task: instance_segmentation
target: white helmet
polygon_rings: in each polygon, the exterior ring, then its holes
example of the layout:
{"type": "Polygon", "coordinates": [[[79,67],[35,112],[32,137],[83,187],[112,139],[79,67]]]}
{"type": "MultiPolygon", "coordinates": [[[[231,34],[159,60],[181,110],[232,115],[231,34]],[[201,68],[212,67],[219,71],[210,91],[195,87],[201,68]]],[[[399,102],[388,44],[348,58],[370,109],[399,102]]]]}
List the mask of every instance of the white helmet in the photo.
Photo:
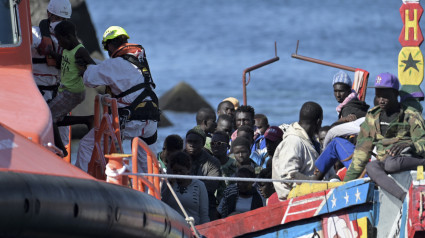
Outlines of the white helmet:
{"type": "Polygon", "coordinates": [[[60,17],[66,18],[68,19],[71,17],[72,11],[71,5],[69,1],[70,0],[50,0],[50,1],[47,7],[47,10],[51,13],[60,17]]]}

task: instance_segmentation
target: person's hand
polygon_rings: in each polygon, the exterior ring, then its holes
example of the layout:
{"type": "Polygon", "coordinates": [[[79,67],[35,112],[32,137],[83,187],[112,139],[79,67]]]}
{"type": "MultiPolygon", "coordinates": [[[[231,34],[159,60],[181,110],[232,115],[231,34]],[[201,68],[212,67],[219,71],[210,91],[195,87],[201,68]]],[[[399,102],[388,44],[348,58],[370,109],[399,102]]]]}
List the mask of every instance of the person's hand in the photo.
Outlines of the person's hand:
{"type": "Polygon", "coordinates": [[[411,143],[405,142],[401,143],[396,144],[390,148],[390,149],[386,151],[390,156],[396,156],[400,154],[404,149],[411,146],[411,143]]]}

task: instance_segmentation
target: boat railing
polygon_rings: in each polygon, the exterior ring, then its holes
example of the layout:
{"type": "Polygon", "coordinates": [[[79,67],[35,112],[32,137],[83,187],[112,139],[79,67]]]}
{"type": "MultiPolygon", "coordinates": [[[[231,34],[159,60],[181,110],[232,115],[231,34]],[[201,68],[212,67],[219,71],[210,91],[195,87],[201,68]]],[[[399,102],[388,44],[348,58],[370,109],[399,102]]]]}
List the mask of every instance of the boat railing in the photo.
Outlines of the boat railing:
{"type": "MultiPolygon", "coordinates": [[[[147,160],[147,170],[148,174],[160,174],[159,163],[155,154],[143,140],[135,136],[132,141],[132,173],[138,174],[138,151],[140,147],[146,152],[147,160]]],[[[150,177],[152,176],[146,177],[141,176],[129,175],[133,182],[133,188],[140,191],[145,191],[144,186],[146,184],[149,188],[148,193],[158,199],[161,199],[160,194],[160,177],[150,177]],[[150,184],[153,186],[148,185],[150,184]]]]}
{"type": "Polygon", "coordinates": [[[355,73],[355,77],[353,82],[352,89],[356,91],[358,95],[359,100],[364,101],[365,101],[367,87],[369,75],[369,72],[365,70],[335,63],[318,59],[305,56],[301,55],[298,54],[299,43],[298,39],[296,48],[295,53],[291,55],[291,57],[297,59],[314,63],[323,65],[340,69],[353,72],[355,73]]]}
{"type": "Polygon", "coordinates": [[[98,95],[95,97],[94,124],[94,129],[95,143],[91,158],[88,167],[88,173],[97,179],[106,180],[105,170],[107,162],[105,156],[106,155],[116,153],[122,153],[123,151],[121,137],[117,103],[116,99],[112,98],[108,95],[98,95]],[[102,142],[103,148],[101,145],[102,142]]]}
{"type": "Polygon", "coordinates": [[[275,41],[275,57],[266,61],[260,63],[245,69],[244,68],[242,81],[243,89],[243,97],[244,105],[247,105],[247,95],[246,86],[250,83],[251,77],[250,72],[260,68],[267,65],[271,64],[279,60],[279,58],[277,55],[277,46],[275,41]],[[248,82],[246,79],[246,75],[248,72],[248,82]]]}

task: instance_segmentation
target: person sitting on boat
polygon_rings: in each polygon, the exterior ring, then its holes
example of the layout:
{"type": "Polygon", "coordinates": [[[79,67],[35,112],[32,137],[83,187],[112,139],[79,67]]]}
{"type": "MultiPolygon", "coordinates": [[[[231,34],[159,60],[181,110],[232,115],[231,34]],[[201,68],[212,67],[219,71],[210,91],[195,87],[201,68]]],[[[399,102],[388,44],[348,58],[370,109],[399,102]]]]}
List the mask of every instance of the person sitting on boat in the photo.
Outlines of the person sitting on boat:
{"type": "MultiPolygon", "coordinates": [[[[321,180],[329,171],[332,171],[331,177],[333,176],[333,172],[332,168],[336,165],[340,166],[340,161],[346,169],[348,168],[351,162],[350,156],[353,154],[356,142],[357,135],[360,130],[360,125],[363,121],[369,107],[365,102],[359,100],[355,91],[351,89],[351,80],[345,72],[341,71],[335,75],[333,80],[334,94],[337,101],[341,103],[337,108],[339,115],[339,120],[333,124],[326,135],[332,135],[333,135],[333,139],[330,141],[326,140],[326,136],[323,140],[322,152],[315,162],[316,170],[315,176],[309,179],[317,179],[321,180]]],[[[301,177],[297,176],[295,178],[302,179],[301,177]]]]}
{"type": "MultiPolygon", "coordinates": [[[[192,166],[190,174],[192,175],[205,176],[221,176],[220,163],[217,159],[208,153],[204,148],[206,137],[205,132],[197,128],[189,130],[186,134],[186,141],[185,150],[190,156],[192,166]]],[[[215,194],[219,185],[219,181],[209,180],[204,180],[205,185],[208,193],[209,202],[210,220],[215,220],[216,200],[215,194]]]]}
{"type": "Polygon", "coordinates": [[[251,147],[250,142],[247,138],[240,136],[242,137],[238,137],[232,142],[231,147],[231,152],[229,155],[230,157],[234,157],[236,161],[236,165],[238,169],[239,168],[244,165],[248,165],[255,169],[257,165],[250,157],[251,152],[250,147],[251,147]]]}
{"type": "Polygon", "coordinates": [[[202,130],[203,130],[206,135],[205,149],[207,149],[209,153],[213,153],[211,151],[211,144],[210,146],[211,139],[211,135],[215,130],[217,125],[216,122],[216,115],[214,111],[210,108],[203,108],[199,109],[196,115],[196,121],[197,125],[196,127],[202,130]]]}
{"type": "Polygon", "coordinates": [[[235,129],[236,129],[231,136],[231,140],[233,141],[237,136],[237,131],[239,127],[243,125],[247,125],[254,129],[255,132],[255,122],[254,118],[255,114],[255,111],[253,107],[248,105],[243,105],[237,108],[235,112],[235,129]]]}
{"type": "Polygon", "coordinates": [[[356,120],[357,118],[364,117],[369,107],[365,102],[358,99],[358,95],[355,91],[351,89],[352,85],[352,82],[348,74],[340,70],[333,78],[333,86],[334,94],[335,98],[339,104],[336,108],[338,115],[338,120],[332,125],[334,126],[339,124],[356,120]]]}
{"type": "Polygon", "coordinates": [[[274,154],[277,147],[280,143],[282,140],[283,136],[283,132],[279,127],[275,126],[271,126],[265,131],[264,136],[266,143],[267,154],[266,163],[266,168],[271,168],[274,154]]]}
{"type": "Polygon", "coordinates": [[[249,142],[250,147],[250,153],[249,158],[255,163],[256,173],[257,174],[260,172],[261,168],[265,168],[266,164],[265,157],[263,157],[259,154],[258,154],[256,150],[253,150],[254,144],[254,131],[251,126],[245,125],[241,125],[243,126],[240,126],[237,132],[237,137],[242,137],[246,138],[249,142]]]}
{"type": "MultiPolygon", "coordinates": [[[[212,152],[214,157],[220,161],[220,169],[223,177],[234,177],[237,171],[236,160],[228,156],[227,151],[229,148],[229,136],[225,132],[221,131],[217,131],[212,135],[211,146],[212,152]]],[[[216,195],[218,202],[221,198],[224,190],[228,185],[233,183],[228,181],[220,181],[217,191],[216,195]]]]}
{"type": "MultiPolygon", "coordinates": [[[[229,148],[229,137],[225,132],[221,131],[216,131],[212,136],[211,145],[213,156],[219,160],[221,165],[220,167],[222,174],[223,177],[234,177],[237,169],[236,163],[237,164],[235,159],[230,157],[227,155],[227,151],[229,148]]],[[[230,183],[226,181],[226,186],[230,183]]]]}
{"type": "Polygon", "coordinates": [[[85,99],[85,87],[77,65],[77,61],[84,65],[91,64],[96,64],[91,58],[88,51],[84,47],[78,40],[76,34],[76,27],[71,21],[61,21],[55,28],[55,34],[58,40],[59,45],[63,48],[61,64],[61,75],[60,86],[58,90],[58,95],[51,100],[48,104],[51,112],[54,125],[55,139],[55,144],[64,151],[66,155],[66,150],[63,145],[56,123],[61,120],[85,99]]]}
{"type": "MultiPolygon", "coordinates": [[[[175,193],[189,216],[194,218],[196,226],[210,221],[208,203],[208,194],[204,183],[197,179],[169,179],[170,182],[175,193]]],[[[190,157],[187,153],[180,151],[170,154],[168,166],[168,170],[170,174],[183,175],[190,175],[191,167],[190,157]]],[[[185,215],[180,208],[176,200],[167,186],[162,186],[161,193],[161,200],[178,212],[183,216],[185,215]]]]}
{"type": "MultiPolygon", "coordinates": [[[[224,191],[223,196],[217,209],[218,212],[222,218],[237,214],[242,213],[253,210],[259,208],[263,206],[263,200],[257,189],[253,186],[253,182],[239,182],[229,185],[224,191]]],[[[236,174],[237,177],[248,178],[255,178],[254,169],[250,165],[246,166],[243,166],[239,168],[236,174]]]]}
{"type": "Polygon", "coordinates": [[[323,126],[319,129],[318,138],[319,142],[321,146],[321,150],[322,150],[326,147],[323,146],[325,138],[326,138],[327,133],[331,128],[331,126],[323,126]]]}
{"type": "MultiPolygon", "coordinates": [[[[231,116],[224,114],[225,115],[220,115],[217,120],[217,124],[216,131],[222,131],[224,132],[230,137],[233,131],[233,120],[231,116]]],[[[230,138],[229,141],[230,143],[230,138]]]]}
{"type": "Polygon", "coordinates": [[[167,136],[164,141],[162,151],[157,154],[157,158],[160,165],[164,173],[167,173],[167,169],[168,159],[171,154],[178,151],[182,151],[183,149],[183,140],[180,136],[176,134],[172,134],[167,136]]]}
{"type": "Polygon", "coordinates": [[[232,119],[233,119],[235,111],[235,106],[229,101],[223,101],[219,103],[217,107],[217,114],[218,116],[223,115],[228,115],[232,117],[232,119]]]}
{"type": "Polygon", "coordinates": [[[377,76],[374,86],[376,98],[379,105],[371,109],[366,115],[365,122],[361,124],[361,129],[358,136],[352,162],[347,171],[344,181],[349,181],[358,178],[365,168],[370,178],[379,186],[403,202],[406,193],[393,179],[387,176],[387,174],[416,169],[418,165],[425,165],[425,131],[424,120],[420,112],[416,109],[410,106],[398,102],[399,91],[399,82],[397,77],[389,73],[382,73],[377,76]],[[369,162],[374,145],[376,148],[376,160],[369,162]]]}
{"type": "Polygon", "coordinates": [[[268,118],[263,114],[255,114],[254,118],[255,122],[256,131],[254,133],[254,142],[252,150],[257,152],[262,158],[263,161],[267,158],[267,154],[266,143],[264,138],[264,134],[265,132],[270,126],[268,122],[268,118]]]}
{"type": "MultiPolygon", "coordinates": [[[[323,117],[323,111],[321,106],[314,102],[307,102],[303,104],[299,114],[299,121],[291,124],[283,136],[283,140],[278,146],[273,157],[272,176],[273,179],[291,179],[293,173],[300,173],[309,176],[314,174],[314,162],[319,155],[320,149],[320,144],[315,140],[315,136],[320,128],[323,117]]],[[[280,200],[285,200],[293,186],[294,183],[274,182],[274,186],[280,200]]]]}
{"type": "Polygon", "coordinates": [[[240,107],[239,102],[239,100],[233,97],[230,97],[223,99],[223,102],[227,101],[232,103],[234,106],[234,111],[232,112],[233,128],[236,130],[237,127],[236,126],[235,118],[236,110],[240,107]]]}
{"type": "MultiPolygon", "coordinates": [[[[264,199],[263,201],[264,201],[263,205],[266,206],[268,205],[268,200],[274,193],[275,198],[273,199],[277,199],[277,195],[275,189],[272,182],[258,182],[257,184],[261,195],[264,199]]],[[[272,169],[273,168],[269,167],[261,170],[258,176],[258,178],[267,179],[271,179],[272,177],[272,169]]]]}
{"type": "MultiPolygon", "coordinates": [[[[118,112],[120,117],[121,133],[123,139],[130,139],[138,137],[148,144],[151,150],[156,153],[157,128],[157,124],[160,118],[160,113],[158,103],[158,99],[154,91],[155,85],[152,78],[144,48],[140,45],[128,43],[129,36],[124,28],[117,26],[111,26],[104,32],[102,43],[110,58],[97,65],[89,65],[81,69],[85,71],[83,76],[84,84],[88,87],[106,86],[108,94],[117,99],[118,105],[118,112]]],[[[76,165],[86,171],[91,157],[94,146],[94,130],[90,130],[80,141],[77,157],[76,165]]],[[[141,147],[138,151],[138,170],[141,172],[147,172],[146,158],[146,153],[141,147]]]]}

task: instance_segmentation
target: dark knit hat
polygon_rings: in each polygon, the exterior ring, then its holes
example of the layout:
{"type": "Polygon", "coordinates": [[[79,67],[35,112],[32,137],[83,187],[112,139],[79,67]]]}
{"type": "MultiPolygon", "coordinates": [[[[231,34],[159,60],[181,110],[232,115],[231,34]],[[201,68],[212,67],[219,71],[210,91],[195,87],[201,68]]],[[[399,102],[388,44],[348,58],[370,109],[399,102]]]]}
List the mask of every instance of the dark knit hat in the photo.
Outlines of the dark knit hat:
{"type": "Polygon", "coordinates": [[[186,138],[189,134],[195,134],[199,135],[202,139],[203,140],[203,144],[205,144],[206,140],[206,135],[204,131],[197,126],[187,132],[186,134],[186,138]]]}

